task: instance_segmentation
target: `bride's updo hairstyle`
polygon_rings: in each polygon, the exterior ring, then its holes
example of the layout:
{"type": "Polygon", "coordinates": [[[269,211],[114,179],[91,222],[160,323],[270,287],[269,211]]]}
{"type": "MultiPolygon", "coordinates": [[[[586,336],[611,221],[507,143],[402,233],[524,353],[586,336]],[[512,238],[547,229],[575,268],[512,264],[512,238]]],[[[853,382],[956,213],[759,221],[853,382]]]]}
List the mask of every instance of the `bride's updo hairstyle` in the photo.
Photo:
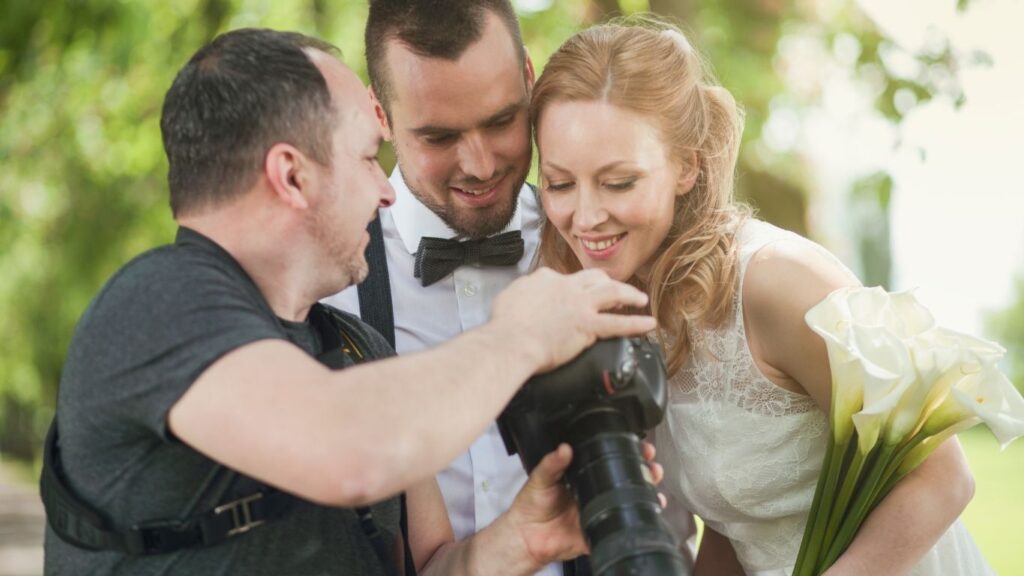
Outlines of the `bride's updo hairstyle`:
{"type": "MultiPolygon", "coordinates": [[[[583,30],[565,42],[550,59],[535,85],[531,105],[531,121],[536,128],[549,103],[569,101],[603,101],[649,118],[659,130],[669,153],[669,161],[690,165],[694,152],[700,169],[693,189],[677,198],[672,228],[656,254],[647,284],[634,277],[634,281],[650,295],[651,312],[659,321],[659,339],[665,348],[669,374],[675,373],[684,363],[689,350],[688,326],[719,327],[732,311],[737,273],[734,233],[749,211],[733,202],[734,173],[742,130],[742,114],[730,93],[715,83],[702,59],[677,27],[649,16],[615,21],[583,30]]],[[[543,224],[541,258],[545,264],[565,273],[581,269],[578,259],[550,222],[543,224]]],[[[599,146],[598,142],[583,145],[599,146]]]]}

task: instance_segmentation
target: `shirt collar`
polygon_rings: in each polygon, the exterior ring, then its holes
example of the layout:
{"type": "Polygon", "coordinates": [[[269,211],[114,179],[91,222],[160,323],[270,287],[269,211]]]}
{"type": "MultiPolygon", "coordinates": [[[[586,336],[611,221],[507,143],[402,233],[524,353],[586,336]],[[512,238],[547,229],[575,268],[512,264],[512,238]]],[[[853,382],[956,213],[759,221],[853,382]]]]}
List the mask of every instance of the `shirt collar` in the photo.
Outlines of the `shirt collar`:
{"type": "MultiPolygon", "coordinates": [[[[454,238],[457,234],[441,218],[416,198],[408,187],[397,164],[389,180],[395,192],[396,199],[393,205],[385,210],[389,211],[394,221],[396,230],[410,254],[417,252],[421,237],[454,238]]],[[[501,232],[520,230],[522,225],[521,207],[517,204],[515,212],[510,222],[501,232]]],[[[524,194],[532,194],[525,183],[520,192],[520,205],[524,194]]]]}

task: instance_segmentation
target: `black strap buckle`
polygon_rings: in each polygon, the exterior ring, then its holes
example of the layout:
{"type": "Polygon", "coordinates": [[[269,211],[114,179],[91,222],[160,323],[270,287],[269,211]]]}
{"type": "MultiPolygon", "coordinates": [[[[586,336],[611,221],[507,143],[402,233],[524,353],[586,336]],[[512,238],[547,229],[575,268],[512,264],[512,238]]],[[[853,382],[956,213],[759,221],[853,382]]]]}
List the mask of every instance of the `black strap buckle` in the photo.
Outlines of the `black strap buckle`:
{"type": "Polygon", "coordinates": [[[141,523],[133,526],[129,532],[125,542],[128,553],[132,555],[141,555],[162,553],[179,549],[193,545],[197,539],[197,534],[187,523],[175,520],[169,521],[157,521],[141,523]]]}
{"type": "Polygon", "coordinates": [[[218,516],[230,511],[232,517],[233,527],[227,532],[226,536],[229,537],[244,533],[258,526],[265,524],[265,520],[258,520],[254,521],[251,506],[252,503],[262,499],[264,495],[262,492],[258,492],[219,506],[214,509],[214,514],[218,516]]]}

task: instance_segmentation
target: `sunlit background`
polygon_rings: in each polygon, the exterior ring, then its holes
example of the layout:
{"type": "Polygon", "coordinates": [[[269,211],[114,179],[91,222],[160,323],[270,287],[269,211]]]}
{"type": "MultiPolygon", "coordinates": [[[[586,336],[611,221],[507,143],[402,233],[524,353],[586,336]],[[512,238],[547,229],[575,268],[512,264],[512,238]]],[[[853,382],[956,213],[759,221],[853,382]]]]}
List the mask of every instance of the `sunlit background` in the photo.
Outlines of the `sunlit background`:
{"type": "MultiPolygon", "coordinates": [[[[811,237],[834,251],[869,284],[915,289],[943,325],[1000,341],[1009,351],[1005,369],[1018,386],[1024,385],[1024,188],[1019,173],[1024,164],[1022,90],[1024,86],[1024,2],[1017,0],[719,0],[518,0],[524,38],[539,70],[556,47],[577,29],[613,13],[651,10],[677,19],[709,57],[722,84],[736,95],[748,113],[737,191],[768,220],[811,237]]],[[[343,48],[347,63],[365,78],[361,40],[367,5],[361,1],[184,0],[164,3],[139,0],[6,0],[0,13],[0,453],[0,576],[40,574],[39,530],[41,518],[33,487],[41,438],[50,419],[63,357],[76,320],[107,277],[134,254],[173,239],[158,121],[163,94],[176,71],[199,46],[218,32],[247,25],[293,29],[325,38],[343,48]]],[[[1024,522],[1024,442],[1000,453],[989,433],[977,430],[961,435],[977,480],[978,491],[964,518],[999,574],[1024,574],[1019,523],[1024,522]]]]}

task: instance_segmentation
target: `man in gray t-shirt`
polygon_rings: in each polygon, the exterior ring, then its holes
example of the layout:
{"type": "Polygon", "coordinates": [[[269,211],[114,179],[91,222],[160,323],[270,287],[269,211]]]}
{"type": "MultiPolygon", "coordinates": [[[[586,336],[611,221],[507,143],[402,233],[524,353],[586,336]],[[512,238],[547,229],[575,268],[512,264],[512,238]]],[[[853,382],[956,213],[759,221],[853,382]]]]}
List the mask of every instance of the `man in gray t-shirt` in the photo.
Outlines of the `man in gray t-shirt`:
{"type": "Polygon", "coordinates": [[[289,502],[283,512],[254,527],[242,512],[234,521],[252,529],[180,547],[154,546],[155,554],[104,546],[92,551],[74,543],[65,529],[76,521],[64,513],[50,519],[46,545],[46,574],[113,574],[380,575],[395,573],[400,554],[398,493],[408,495],[408,547],[417,569],[426,574],[529,574],[549,562],[578,555],[584,548],[573,503],[558,480],[572,457],[567,445],[542,460],[508,512],[470,539],[455,543],[433,475],[474,440],[530,375],[565,363],[597,338],[642,333],[654,328],[653,318],[611,314],[610,309],[645,305],[644,294],[594,271],[564,277],[545,270],[516,281],[496,300],[490,323],[418,355],[352,365],[392,354],[382,339],[350,316],[333,313],[335,333],[312,326],[323,310],[316,302],[366,277],[366,226],[395,196],[375,159],[381,137],[364,87],[323,42],[295,34],[250,29],[226,33],[196,53],[177,76],[165,99],[161,125],[168,160],[171,207],[180,228],[175,243],[140,255],[111,278],[83,315],[69,348],[58,399],[59,462],[65,485],[119,534],[144,525],[193,520],[264,486],[289,502]],[[313,358],[321,352],[335,353],[329,369],[313,358]],[[352,508],[370,508],[358,519],[352,508]],[[368,516],[379,537],[365,527],[368,516]]]}
{"type": "MultiPolygon", "coordinates": [[[[260,339],[291,342],[313,357],[324,352],[321,339],[310,322],[290,322],[277,318],[247,274],[230,255],[206,237],[185,227],[178,230],[176,242],[138,256],[109,281],[83,316],[66,358],[58,404],[62,465],[75,473],[67,480],[78,495],[116,520],[121,530],[151,519],[185,518],[255,492],[259,486],[251,478],[233,477],[215,462],[177,441],[167,427],[166,414],[200,373],[224,354],[260,339]]],[[[296,498],[283,517],[245,536],[183,554],[127,556],[111,551],[97,553],[66,544],[50,528],[46,542],[47,574],[97,573],[152,574],[327,574],[343,565],[347,574],[378,574],[375,556],[352,509],[318,506],[296,498]]],[[[382,337],[353,318],[345,326],[366,357],[383,358],[394,354],[382,337]]],[[[371,508],[379,528],[393,541],[398,533],[398,500],[391,498],[371,508]]]]}

